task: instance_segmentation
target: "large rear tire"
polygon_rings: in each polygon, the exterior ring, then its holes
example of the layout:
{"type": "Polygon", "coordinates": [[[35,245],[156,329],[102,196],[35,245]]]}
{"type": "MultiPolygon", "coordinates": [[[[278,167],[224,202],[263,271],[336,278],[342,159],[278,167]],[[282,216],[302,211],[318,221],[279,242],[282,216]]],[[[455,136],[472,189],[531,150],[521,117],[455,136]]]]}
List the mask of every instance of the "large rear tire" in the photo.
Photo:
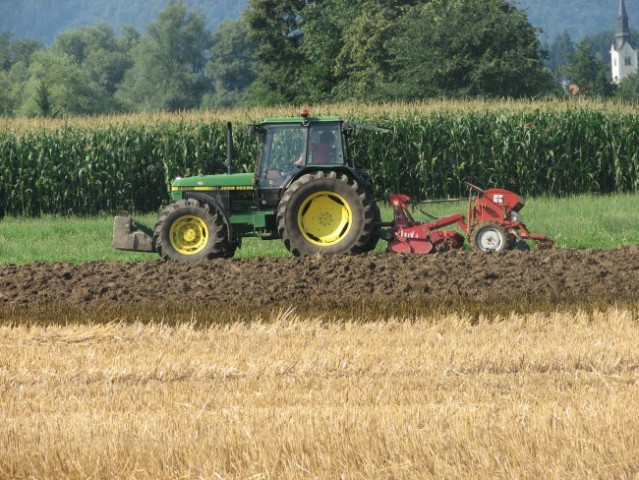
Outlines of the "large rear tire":
{"type": "Polygon", "coordinates": [[[227,228],[221,213],[206,204],[194,199],[184,199],[171,204],[162,211],[155,226],[153,240],[155,249],[164,260],[173,260],[185,262],[191,262],[206,259],[233,257],[236,246],[229,242],[227,228]]]}
{"type": "Polygon", "coordinates": [[[381,214],[377,203],[373,201],[371,205],[373,214],[373,226],[372,233],[367,243],[361,247],[355,249],[354,253],[358,254],[361,253],[365,253],[374,250],[380,238],[378,233],[381,226],[381,214]]]}
{"type": "Polygon", "coordinates": [[[379,223],[379,211],[375,209],[371,195],[354,179],[342,173],[322,170],[303,175],[291,184],[282,197],[278,206],[277,215],[278,232],[288,250],[296,256],[319,254],[330,254],[361,253],[376,247],[376,229],[379,223]]]}

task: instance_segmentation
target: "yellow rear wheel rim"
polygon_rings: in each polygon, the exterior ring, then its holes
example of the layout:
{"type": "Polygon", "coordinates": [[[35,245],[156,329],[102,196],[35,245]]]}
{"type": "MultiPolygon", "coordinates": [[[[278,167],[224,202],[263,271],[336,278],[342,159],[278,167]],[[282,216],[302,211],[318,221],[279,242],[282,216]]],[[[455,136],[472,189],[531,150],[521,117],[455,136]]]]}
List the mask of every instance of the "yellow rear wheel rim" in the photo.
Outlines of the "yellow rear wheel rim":
{"type": "Polygon", "coordinates": [[[185,215],[176,219],[171,225],[169,233],[169,239],[172,247],[179,253],[185,255],[194,255],[200,253],[205,247],[209,238],[209,229],[205,222],[199,217],[192,215],[185,215]]]}
{"type": "Polygon", "coordinates": [[[311,243],[319,246],[326,247],[338,244],[347,236],[352,224],[352,212],[349,204],[342,196],[333,192],[321,191],[311,195],[304,200],[299,210],[297,219],[299,229],[303,237],[311,243]]]}

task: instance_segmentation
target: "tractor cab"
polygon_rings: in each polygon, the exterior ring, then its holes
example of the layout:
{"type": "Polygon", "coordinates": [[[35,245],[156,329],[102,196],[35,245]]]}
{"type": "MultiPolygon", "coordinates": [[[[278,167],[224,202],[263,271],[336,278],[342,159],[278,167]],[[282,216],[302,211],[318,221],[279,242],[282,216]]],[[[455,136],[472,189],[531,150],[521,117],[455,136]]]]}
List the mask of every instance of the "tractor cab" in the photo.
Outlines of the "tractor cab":
{"type": "Polygon", "coordinates": [[[267,119],[259,125],[251,127],[260,142],[260,155],[256,164],[256,186],[259,199],[260,209],[274,208],[277,204],[282,190],[303,171],[331,167],[344,167],[346,160],[341,120],[336,117],[314,117],[302,116],[298,122],[292,122],[292,118],[282,119],[267,119]]]}

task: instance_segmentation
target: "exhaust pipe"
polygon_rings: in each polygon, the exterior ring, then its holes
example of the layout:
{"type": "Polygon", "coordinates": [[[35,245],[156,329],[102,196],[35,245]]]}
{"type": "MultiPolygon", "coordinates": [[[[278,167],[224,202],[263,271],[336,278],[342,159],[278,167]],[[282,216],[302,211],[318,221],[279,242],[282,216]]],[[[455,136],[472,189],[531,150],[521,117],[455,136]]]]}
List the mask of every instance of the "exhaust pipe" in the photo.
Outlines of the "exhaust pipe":
{"type": "Polygon", "coordinates": [[[232,173],[232,169],[233,147],[233,138],[232,123],[228,121],[227,126],[227,173],[230,174],[232,173]]]}

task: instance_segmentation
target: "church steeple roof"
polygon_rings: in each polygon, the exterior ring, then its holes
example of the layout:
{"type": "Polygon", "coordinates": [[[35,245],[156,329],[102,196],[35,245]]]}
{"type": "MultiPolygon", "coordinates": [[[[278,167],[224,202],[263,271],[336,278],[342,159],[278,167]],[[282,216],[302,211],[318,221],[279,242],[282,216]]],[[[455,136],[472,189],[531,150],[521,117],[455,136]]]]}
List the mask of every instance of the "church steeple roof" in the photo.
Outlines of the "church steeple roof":
{"type": "Polygon", "coordinates": [[[625,43],[630,43],[630,33],[628,17],[626,9],[624,0],[619,0],[619,3],[617,17],[617,30],[615,36],[615,46],[618,51],[625,43]]]}

